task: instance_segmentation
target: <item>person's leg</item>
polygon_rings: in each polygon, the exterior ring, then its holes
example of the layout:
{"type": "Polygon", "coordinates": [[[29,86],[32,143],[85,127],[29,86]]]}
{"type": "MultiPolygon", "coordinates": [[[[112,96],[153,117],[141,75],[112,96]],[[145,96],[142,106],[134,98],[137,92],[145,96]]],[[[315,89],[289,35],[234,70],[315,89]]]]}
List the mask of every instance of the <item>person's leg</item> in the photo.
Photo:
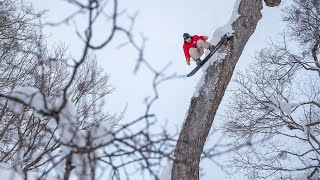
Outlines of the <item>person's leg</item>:
{"type": "Polygon", "coordinates": [[[196,61],[197,59],[201,59],[200,58],[203,53],[201,55],[198,48],[190,48],[189,51],[189,53],[192,59],[196,61]]]}
{"type": "Polygon", "coordinates": [[[200,39],[200,40],[197,41],[197,46],[198,48],[203,50],[203,48],[204,48],[211,51],[212,50],[213,50],[215,46],[208,42],[200,39]]]}
{"type": "Polygon", "coordinates": [[[189,51],[189,53],[192,58],[196,63],[198,66],[201,62],[200,58],[203,53],[204,49],[202,48],[190,48],[189,51]]]}
{"type": "Polygon", "coordinates": [[[202,48],[209,49],[209,48],[211,44],[208,42],[201,39],[200,38],[197,42],[197,48],[202,48]]]}
{"type": "Polygon", "coordinates": [[[204,53],[204,48],[200,47],[198,48],[197,48],[200,54],[200,58],[204,53]]]}

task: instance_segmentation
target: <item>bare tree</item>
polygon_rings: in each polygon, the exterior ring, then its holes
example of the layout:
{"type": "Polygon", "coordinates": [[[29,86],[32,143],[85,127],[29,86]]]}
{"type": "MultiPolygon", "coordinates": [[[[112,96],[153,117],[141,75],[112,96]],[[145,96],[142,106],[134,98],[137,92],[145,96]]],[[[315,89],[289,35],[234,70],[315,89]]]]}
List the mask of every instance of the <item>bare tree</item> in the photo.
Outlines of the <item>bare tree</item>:
{"type": "Polygon", "coordinates": [[[102,175],[109,174],[109,179],[122,179],[131,175],[132,167],[137,169],[141,172],[156,178],[159,170],[162,159],[170,158],[174,140],[165,129],[161,132],[154,133],[153,129],[157,119],[150,110],[152,105],[158,97],[158,85],[170,79],[176,78],[178,75],[163,76],[167,66],[159,71],[151,67],[143,58],[143,43],[141,47],[132,39],[131,26],[127,29],[118,25],[117,21],[118,15],[117,1],[88,1],[86,5],[75,1],[68,1],[80,9],[60,22],[47,24],[52,25],[58,25],[65,22],[75,20],[77,16],[85,14],[88,20],[84,30],[76,29],[77,34],[83,41],[84,48],[78,60],[67,54],[67,49],[61,45],[49,51],[42,33],[43,24],[41,20],[42,13],[35,13],[31,5],[25,5],[24,1],[18,2],[7,0],[0,3],[1,15],[1,66],[1,91],[0,95],[1,109],[0,134],[1,153],[0,162],[13,169],[26,179],[30,177],[35,178],[32,174],[35,170],[37,179],[43,179],[56,173],[59,179],[68,179],[73,175],[78,175],[79,179],[98,179],[102,175]],[[122,116],[110,115],[102,110],[104,97],[113,90],[108,84],[108,78],[98,66],[92,51],[100,49],[108,45],[116,33],[124,33],[130,43],[139,53],[139,63],[144,62],[155,75],[153,83],[155,96],[146,101],[146,113],[139,118],[132,118],[131,122],[126,124],[117,124],[122,116]],[[100,18],[104,18],[111,22],[111,31],[104,41],[96,44],[92,41],[94,25],[100,18]],[[105,11],[109,5],[114,7],[111,15],[105,11]]]}
{"type": "Polygon", "coordinates": [[[283,20],[287,23],[288,31],[283,34],[283,42],[279,43],[271,42],[269,48],[262,49],[256,58],[257,62],[253,64],[247,72],[239,74],[235,81],[238,85],[237,91],[234,95],[226,114],[227,120],[224,130],[236,145],[249,141],[252,146],[235,151],[231,167],[245,171],[250,179],[319,179],[319,153],[320,143],[319,139],[320,117],[320,68],[319,64],[320,20],[320,1],[308,0],[294,0],[290,6],[286,8],[283,20]]]}
{"type": "MultiPolygon", "coordinates": [[[[28,27],[34,29],[29,37],[33,37],[32,41],[20,41],[28,49],[16,48],[21,56],[11,56],[3,49],[4,56],[10,57],[12,61],[3,62],[6,66],[6,72],[15,72],[3,76],[3,90],[0,94],[4,119],[0,127],[2,134],[6,139],[1,140],[2,149],[5,153],[1,162],[14,168],[26,178],[34,171],[40,172],[36,178],[43,179],[52,174],[57,173],[59,179],[68,179],[73,175],[78,175],[79,179],[97,179],[102,175],[109,174],[108,179],[118,179],[129,178],[132,174],[132,167],[134,172],[141,172],[157,179],[158,172],[163,159],[172,159],[170,155],[173,149],[174,134],[166,132],[165,128],[157,134],[153,131],[157,118],[151,110],[152,106],[159,97],[158,86],[162,83],[182,76],[174,74],[169,75],[165,73],[169,65],[165,66],[159,70],[151,65],[144,57],[144,37],[140,45],[134,40],[132,30],[135,18],[131,16],[132,23],[127,27],[121,25],[119,19],[125,12],[119,10],[118,1],[97,0],[83,1],[70,0],[65,2],[74,6],[76,9],[59,22],[41,22],[41,13],[35,13],[31,10],[27,13],[31,23],[27,23],[28,27]],[[107,82],[107,77],[97,69],[94,55],[94,51],[107,47],[118,33],[124,35],[128,39],[123,45],[129,45],[138,51],[138,58],[135,72],[144,64],[154,76],[152,83],[154,94],[151,98],[146,99],[146,109],[144,114],[127,124],[115,123],[122,118],[104,112],[99,108],[105,95],[112,91],[107,82]],[[41,31],[43,27],[63,25],[71,23],[83,44],[79,59],[66,55],[66,50],[62,45],[49,53],[41,31]],[[107,23],[106,37],[100,37],[96,40],[95,25],[102,22],[107,23]],[[8,82],[8,77],[16,78],[8,82]]],[[[192,99],[188,116],[179,138],[175,152],[175,162],[173,168],[173,179],[199,179],[199,163],[205,141],[208,135],[216,111],[218,107],[237,61],[248,39],[254,31],[256,25],[261,16],[262,0],[239,0],[238,12],[240,16],[232,25],[235,32],[233,39],[222,50],[226,50],[227,55],[216,64],[209,67],[205,79],[205,84],[199,89],[200,95],[192,99]]],[[[267,4],[272,6],[280,4],[280,0],[266,0],[267,4]]],[[[214,157],[219,154],[207,152],[203,157],[214,157]]],[[[14,15],[10,18],[22,19],[14,15]]],[[[16,21],[18,25],[24,21],[16,21]]],[[[7,18],[4,12],[2,17],[7,18]]],[[[8,4],[14,2],[7,0],[8,4]]]]}

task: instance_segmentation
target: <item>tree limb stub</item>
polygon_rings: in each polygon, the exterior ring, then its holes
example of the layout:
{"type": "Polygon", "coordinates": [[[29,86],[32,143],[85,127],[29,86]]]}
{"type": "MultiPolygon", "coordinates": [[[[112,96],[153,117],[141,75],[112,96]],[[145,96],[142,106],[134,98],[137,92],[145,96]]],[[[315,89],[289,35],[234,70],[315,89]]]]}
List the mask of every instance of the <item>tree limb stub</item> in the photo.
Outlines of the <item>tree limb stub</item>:
{"type": "Polygon", "coordinates": [[[270,7],[279,6],[281,2],[281,0],[264,0],[267,7],[268,6],[270,7]]]}

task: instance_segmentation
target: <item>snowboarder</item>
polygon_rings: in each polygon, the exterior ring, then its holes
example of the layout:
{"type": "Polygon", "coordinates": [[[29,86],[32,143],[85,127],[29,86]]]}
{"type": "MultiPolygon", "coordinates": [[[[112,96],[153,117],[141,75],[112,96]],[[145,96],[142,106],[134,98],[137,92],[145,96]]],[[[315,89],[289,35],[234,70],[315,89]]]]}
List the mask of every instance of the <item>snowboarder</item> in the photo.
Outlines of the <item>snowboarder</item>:
{"type": "Polygon", "coordinates": [[[209,38],[206,36],[201,36],[195,35],[191,36],[190,34],[186,33],[183,34],[184,41],[183,48],[186,59],[186,62],[189,66],[190,64],[190,57],[195,61],[198,66],[201,62],[201,60],[200,58],[203,54],[204,53],[204,49],[213,50],[215,46],[206,41],[209,38]]]}

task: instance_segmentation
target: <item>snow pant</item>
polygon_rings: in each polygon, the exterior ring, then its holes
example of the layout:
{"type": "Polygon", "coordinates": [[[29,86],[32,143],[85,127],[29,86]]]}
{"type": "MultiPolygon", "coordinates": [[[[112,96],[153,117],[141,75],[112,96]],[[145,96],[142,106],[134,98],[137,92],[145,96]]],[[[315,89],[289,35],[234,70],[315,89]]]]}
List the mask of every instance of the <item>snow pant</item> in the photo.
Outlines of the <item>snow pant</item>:
{"type": "Polygon", "coordinates": [[[204,48],[207,49],[208,49],[211,44],[209,42],[199,39],[196,44],[196,48],[191,48],[189,49],[189,53],[193,60],[195,60],[200,59],[200,58],[204,53],[204,48]]]}

